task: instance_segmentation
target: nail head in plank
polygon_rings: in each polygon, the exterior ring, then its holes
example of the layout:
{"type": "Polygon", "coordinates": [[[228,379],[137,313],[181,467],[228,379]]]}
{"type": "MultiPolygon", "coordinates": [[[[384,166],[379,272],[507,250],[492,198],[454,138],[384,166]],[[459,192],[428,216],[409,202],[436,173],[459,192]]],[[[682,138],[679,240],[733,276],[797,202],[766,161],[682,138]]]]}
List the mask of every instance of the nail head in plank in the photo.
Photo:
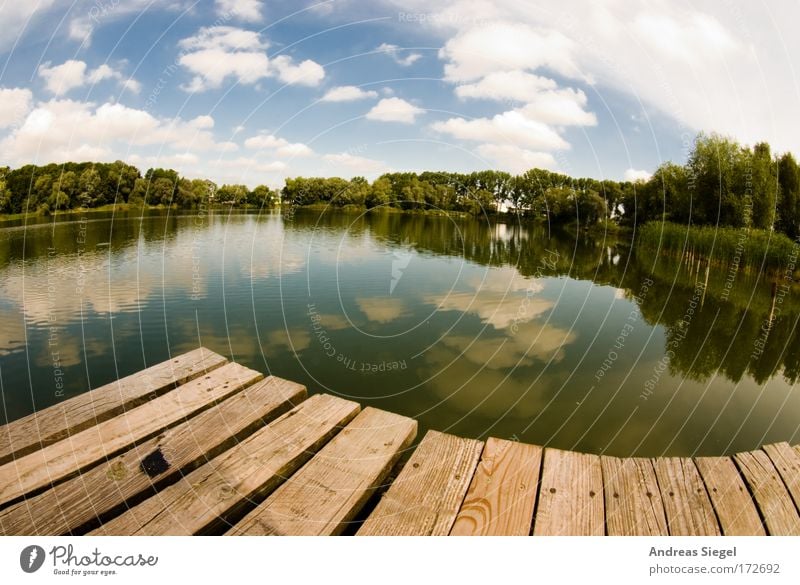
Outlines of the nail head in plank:
{"type": "Polygon", "coordinates": [[[715,512],[701,477],[691,458],[662,457],[653,460],[656,475],[666,517],[669,534],[675,536],[708,535],[721,535],[715,512]]]}
{"type": "Polygon", "coordinates": [[[49,407],[0,427],[0,465],[49,445],[134,407],[181,384],[188,382],[227,363],[227,358],[201,347],[49,407]]]}
{"type": "Polygon", "coordinates": [[[767,454],[763,451],[752,451],[734,455],[735,461],[747,483],[760,510],[768,531],[772,535],[786,536],[791,535],[800,535],[800,516],[778,472],[767,454]]]}
{"type": "Polygon", "coordinates": [[[47,447],[11,462],[0,468],[0,505],[81,471],[162,430],[190,417],[262,378],[262,374],[235,363],[229,363],[162,396],[47,447]]]}
{"type": "Polygon", "coordinates": [[[396,479],[359,530],[357,535],[445,535],[449,534],[476,468],[483,446],[482,442],[433,431],[429,431],[419,445],[396,479]]]}
{"type": "Polygon", "coordinates": [[[257,508],[227,533],[234,535],[336,535],[342,532],[386,478],[405,448],[409,446],[416,435],[417,423],[412,419],[372,408],[366,408],[302,468],[282,485],[257,508]]]}
{"type": "Polygon", "coordinates": [[[68,533],[94,520],[176,477],[178,473],[185,474],[245,438],[257,429],[302,402],[308,396],[305,387],[293,382],[271,376],[226,399],[217,405],[108,461],[37,496],[23,501],[0,512],[0,533],[7,535],[56,535],[68,533]],[[158,458],[165,463],[163,470],[156,470],[148,462],[158,458]]]}
{"type": "Polygon", "coordinates": [[[306,462],[352,419],[356,416],[360,409],[356,403],[329,395],[320,394],[311,397],[267,426],[165,489],[90,533],[96,535],[186,535],[204,533],[220,527],[227,528],[259,503],[306,462]]]}
{"type": "Polygon", "coordinates": [[[668,535],[665,513],[653,465],[649,459],[639,458],[622,458],[601,456],[605,498],[607,531],[609,535],[668,535]]]}
{"type": "Polygon", "coordinates": [[[482,455],[465,498],[450,534],[455,535],[492,535],[525,536],[530,534],[537,491],[543,447],[493,438],[488,438],[482,455]]]}
{"type": "Polygon", "coordinates": [[[797,509],[800,510],[800,451],[796,451],[787,442],[762,446],[762,448],[768,455],[781,477],[794,502],[797,509]]]}
{"type": "Polygon", "coordinates": [[[722,534],[743,536],[748,535],[765,535],[765,531],[757,510],[740,474],[730,457],[696,457],[695,463],[705,485],[718,519],[722,534]]]}
{"type": "Polygon", "coordinates": [[[545,448],[543,457],[542,474],[538,503],[533,528],[534,535],[605,535],[602,469],[599,456],[595,455],[549,448],[545,448]]]}

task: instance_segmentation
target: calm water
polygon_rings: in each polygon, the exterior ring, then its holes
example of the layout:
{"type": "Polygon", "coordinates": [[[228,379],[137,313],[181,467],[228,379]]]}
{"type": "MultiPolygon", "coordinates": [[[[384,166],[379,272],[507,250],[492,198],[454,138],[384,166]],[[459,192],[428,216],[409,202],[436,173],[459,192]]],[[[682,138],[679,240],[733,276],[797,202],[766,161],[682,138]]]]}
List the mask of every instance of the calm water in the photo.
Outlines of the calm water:
{"type": "Polygon", "coordinates": [[[293,214],[164,215],[71,218],[75,221],[0,228],[0,377],[6,420],[12,420],[202,344],[248,366],[305,383],[312,392],[325,391],[417,418],[421,427],[475,437],[496,436],[558,447],[621,455],[720,454],[753,448],[765,442],[800,440],[800,392],[793,386],[800,372],[797,290],[777,296],[768,282],[647,258],[636,258],[625,238],[548,231],[546,227],[395,214],[361,215],[300,210],[293,214]]]}

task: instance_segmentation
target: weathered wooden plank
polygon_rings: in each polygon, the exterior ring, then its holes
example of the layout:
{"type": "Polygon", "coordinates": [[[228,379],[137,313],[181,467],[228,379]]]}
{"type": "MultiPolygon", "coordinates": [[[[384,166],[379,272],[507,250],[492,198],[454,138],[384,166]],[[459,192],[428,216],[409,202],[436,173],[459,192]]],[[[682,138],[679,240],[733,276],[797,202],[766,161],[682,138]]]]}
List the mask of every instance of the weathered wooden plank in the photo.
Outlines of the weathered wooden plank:
{"type": "Polygon", "coordinates": [[[785,442],[781,443],[766,445],[762,447],[769,457],[780,475],[795,504],[796,508],[800,511],[800,450],[796,451],[785,442]]]}
{"type": "Polygon", "coordinates": [[[784,484],[769,457],[763,450],[734,454],[734,459],[750,489],[754,499],[760,510],[769,534],[774,535],[800,535],[800,516],[784,484]]]}
{"type": "Polygon", "coordinates": [[[245,438],[254,431],[306,399],[306,389],[302,385],[271,376],[238,393],[219,404],[106,462],[37,496],[25,500],[0,512],[0,535],[56,535],[68,533],[122,506],[136,497],[149,493],[151,489],[187,473],[245,438]]]}
{"type": "Polygon", "coordinates": [[[653,465],[649,459],[639,458],[621,458],[601,456],[604,485],[607,533],[612,536],[645,535],[668,535],[665,513],[653,465]]]}
{"type": "Polygon", "coordinates": [[[0,465],[61,440],[84,429],[109,419],[124,411],[133,408],[162,393],[220,367],[227,362],[226,358],[205,348],[201,347],[62,402],[0,427],[0,465]]]}
{"type": "Polygon", "coordinates": [[[697,457],[695,463],[705,485],[718,519],[723,535],[764,535],[765,531],[754,503],[735,465],[730,457],[697,457]]]}
{"type": "Polygon", "coordinates": [[[445,535],[449,534],[467,490],[481,454],[483,442],[462,438],[434,431],[429,431],[394,482],[359,530],[357,535],[445,535]]]}
{"type": "Polygon", "coordinates": [[[488,438],[481,459],[450,534],[455,535],[492,535],[525,536],[530,535],[538,485],[543,449],[538,446],[492,438],[488,438]]]}
{"type": "Polygon", "coordinates": [[[653,460],[658,485],[664,507],[669,534],[675,536],[708,535],[720,535],[720,531],[712,503],[692,458],[661,457],[653,460]]]}
{"type": "Polygon", "coordinates": [[[553,535],[605,535],[602,470],[599,456],[556,449],[546,448],[544,453],[538,505],[533,526],[533,533],[538,536],[553,535]]]}
{"type": "Polygon", "coordinates": [[[307,461],[345,425],[356,416],[360,408],[356,403],[328,395],[315,395],[230,449],[162,491],[90,533],[97,535],[188,535],[228,528],[273,491],[307,461]]]}
{"type": "Polygon", "coordinates": [[[227,533],[233,535],[311,535],[315,536],[340,534],[384,481],[404,449],[410,445],[416,435],[417,423],[412,419],[372,408],[366,408],[302,468],[283,484],[256,509],[227,533]]]}
{"type": "Polygon", "coordinates": [[[190,417],[262,378],[262,374],[235,363],[229,363],[164,395],[97,425],[86,429],[63,440],[0,467],[0,505],[65,478],[117,453],[121,450],[148,438],[155,433],[190,417]]]}

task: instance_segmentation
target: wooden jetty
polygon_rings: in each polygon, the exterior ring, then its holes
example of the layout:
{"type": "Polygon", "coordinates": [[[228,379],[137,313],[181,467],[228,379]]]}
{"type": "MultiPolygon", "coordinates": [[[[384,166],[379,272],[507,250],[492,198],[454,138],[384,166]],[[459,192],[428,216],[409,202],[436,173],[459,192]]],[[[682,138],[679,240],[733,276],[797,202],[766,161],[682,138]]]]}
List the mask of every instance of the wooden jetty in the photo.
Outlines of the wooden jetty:
{"type": "Polygon", "coordinates": [[[431,431],[412,449],[418,426],[414,420],[327,394],[308,396],[304,386],[251,370],[204,348],[200,348],[0,427],[0,533],[6,535],[155,535],[178,534],[298,535],[800,535],[800,448],[781,443],[729,457],[667,458],[621,458],[572,452],[492,438],[484,442],[431,431]]]}

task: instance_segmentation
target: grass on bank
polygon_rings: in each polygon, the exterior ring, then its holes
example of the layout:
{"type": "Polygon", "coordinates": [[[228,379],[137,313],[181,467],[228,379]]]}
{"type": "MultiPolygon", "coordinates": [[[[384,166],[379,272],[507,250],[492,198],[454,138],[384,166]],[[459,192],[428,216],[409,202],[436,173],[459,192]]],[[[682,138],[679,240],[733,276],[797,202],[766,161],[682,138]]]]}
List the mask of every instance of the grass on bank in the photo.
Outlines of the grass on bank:
{"type": "Polygon", "coordinates": [[[733,265],[744,271],[753,272],[763,271],[772,273],[796,270],[800,242],[794,242],[784,234],[768,230],[709,226],[689,226],[666,222],[650,222],[637,229],[636,238],[637,250],[656,252],[674,257],[682,258],[690,263],[705,262],[713,266],[733,265]]]}

